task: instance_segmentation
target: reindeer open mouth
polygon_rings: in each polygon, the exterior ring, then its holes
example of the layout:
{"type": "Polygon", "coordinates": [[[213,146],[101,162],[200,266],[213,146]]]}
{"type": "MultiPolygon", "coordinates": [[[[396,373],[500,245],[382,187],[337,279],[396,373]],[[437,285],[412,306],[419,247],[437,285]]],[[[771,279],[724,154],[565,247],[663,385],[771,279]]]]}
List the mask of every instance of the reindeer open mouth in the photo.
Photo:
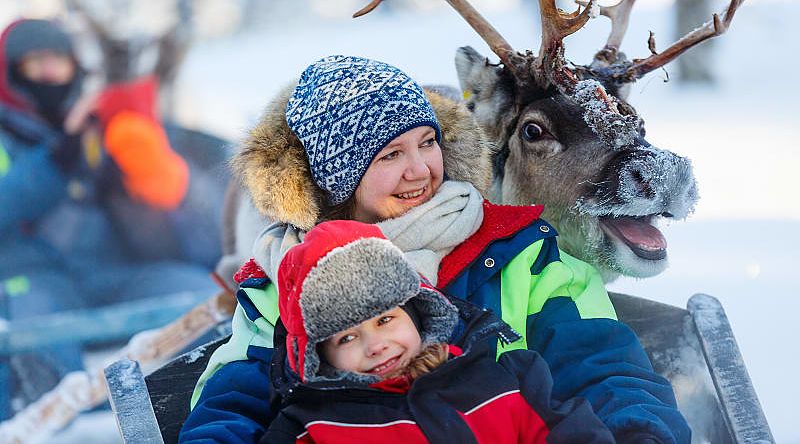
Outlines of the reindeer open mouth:
{"type": "Polygon", "coordinates": [[[662,218],[685,218],[691,213],[698,198],[696,186],[690,161],[671,152],[649,146],[645,143],[636,147],[619,150],[606,164],[599,177],[587,191],[587,196],[576,205],[578,212],[597,218],[599,227],[606,236],[617,241],[618,249],[622,244],[638,258],[648,261],[661,261],[667,259],[667,240],[655,223],[662,218]]]}
{"type": "Polygon", "coordinates": [[[667,242],[661,231],[652,224],[653,216],[652,216],[636,217],[623,216],[621,217],[603,217],[599,218],[600,225],[605,233],[618,239],[625,243],[636,256],[649,260],[662,260],[667,258],[667,242]]]}

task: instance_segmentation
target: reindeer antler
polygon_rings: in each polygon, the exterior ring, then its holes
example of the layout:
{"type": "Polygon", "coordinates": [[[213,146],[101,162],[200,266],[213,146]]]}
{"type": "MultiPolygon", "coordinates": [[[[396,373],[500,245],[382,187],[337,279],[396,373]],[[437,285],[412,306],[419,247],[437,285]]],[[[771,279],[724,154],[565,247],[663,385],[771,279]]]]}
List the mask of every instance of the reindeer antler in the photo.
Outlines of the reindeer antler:
{"type": "Polygon", "coordinates": [[[565,13],[557,8],[554,0],[539,0],[540,6],[542,29],[542,39],[539,56],[536,60],[538,74],[538,83],[544,87],[549,83],[571,90],[578,81],[573,74],[565,65],[564,56],[563,39],[582,28],[589,19],[595,0],[589,0],[582,12],[580,4],[577,10],[571,13],[565,13]]]}
{"type": "MultiPolygon", "coordinates": [[[[571,73],[564,73],[563,46],[563,39],[583,27],[590,17],[590,10],[595,0],[589,0],[587,8],[570,13],[565,13],[557,8],[554,0],[540,0],[541,15],[543,34],[539,57],[533,57],[528,53],[523,55],[515,51],[496,29],[466,0],[446,0],[448,4],[460,14],[489,46],[519,83],[526,84],[532,79],[544,87],[548,84],[565,82],[565,86],[574,84],[575,80],[571,73]],[[530,71],[532,66],[536,68],[535,72],[530,71]]],[[[358,17],[373,11],[383,0],[374,0],[352,16],[358,17]]]]}
{"type": "MultiPolygon", "coordinates": [[[[622,0],[612,6],[600,6],[600,14],[608,17],[611,21],[611,31],[604,47],[595,54],[593,65],[609,66],[617,61],[620,46],[628,28],[630,13],[636,0],[622,0]]],[[[576,0],[576,3],[587,6],[588,2],[585,0],[576,0]]]]}
{"type": "Polygon", "coordinates": [[[668,63],[676,58],[688,49],[701,42],[722,34],[726,32],[731,22],[736,11],[744,0],[732,0],[723,13],[722,19],[718,14],[714,14],[711,20],[707,22],[702,26],[687,34],[661,53],[651,55],[650,57],[640,60],[636,60],[621,74],[614,76],[624,82],[631,82],[660,67],[668,63]]]}
{"type": "Polygon", "coordinates": [[[520,56],[491,24],[466,0],[446,0],[470,25],[483,39],[500,59],[507,68],[518,78],[523,76],[526,63],[524,57],[520,56]]]}
{"type": "Polygon", "coordinates": [[[383,0],[373,0],[372,2],[358,11],[353,14],[352,16],[353,18],[357,18],[370,12],[376,8],[382,1],[383,0]]]}
{"type": "Polygon", "coordinates": [[[589,0],[582,12],[580,9],[580,4],[577,11],[570,13],[566,13],[557,8],[555,4],[555,0],[539,0],[540,5],[542,28],[542,46],[540,50],[540,57],[546,53],[563,47],[563,39],[582,28],[589,19],[594,0],[589,0]]]}
{"type": "Polygon", "coordinates": [[[103,56],[103,66],[105,81],[111,83],[129,79],[132,68],[132,54],[135,50],[130,43],[130,42],[124,39],[115,38],[112,26],[106,24],[97,17],[86,4],[85,1],[77,0],[66,0],[66,6],[70,9],[84,18],[90,29],[94,34],[100,46],[103,56]]]}
{"type": "MultiPolygon", "coordinates": [[[[611,20],[612,28],[604,49],[611,49],[618,50],[627,31],[629,22],[630,13],[636,0],[622,0],[612,6],[600,6],[600,14],[606,16],[611,20]]],[[[589,1],[584,0],[576,0],[577,3],[588,8],[589,1]]]]}

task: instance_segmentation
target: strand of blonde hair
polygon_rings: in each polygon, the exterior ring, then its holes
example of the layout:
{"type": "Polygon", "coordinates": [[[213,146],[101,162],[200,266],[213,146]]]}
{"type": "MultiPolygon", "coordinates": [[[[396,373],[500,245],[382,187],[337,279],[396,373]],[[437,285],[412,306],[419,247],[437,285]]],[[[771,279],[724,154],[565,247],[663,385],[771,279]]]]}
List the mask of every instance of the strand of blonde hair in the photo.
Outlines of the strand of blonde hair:
{"type": "Polygon", "coordinates": [[[449,348],[447,344],[443,343],[427,345],[415,358],[413,358],[405,368],[399,370],[394,374],[386,376],[386,379],[401,375],[406,376],[413,380],[432,371],[443,363],[447,361],[449,353],[449,348]]]}

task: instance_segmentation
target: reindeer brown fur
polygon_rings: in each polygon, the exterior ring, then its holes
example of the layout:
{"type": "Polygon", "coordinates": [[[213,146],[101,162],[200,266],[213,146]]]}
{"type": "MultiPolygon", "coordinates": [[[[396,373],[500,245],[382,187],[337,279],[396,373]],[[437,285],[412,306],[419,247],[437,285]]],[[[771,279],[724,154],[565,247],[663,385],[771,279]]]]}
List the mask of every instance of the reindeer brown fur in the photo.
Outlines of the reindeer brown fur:
{"type": "MultiPolygon", "coordinates": [[[[639,78],[674,59],[691,46],[725,32],[741,0],[732,0],[722,16],[714,15],[712,20],[660,53],[655,52],[652,36],[649,43],[653,55],[643,60],[628,61],[619,50],[634,0],[623,0],[613,7],[596,8],[595,0],[581,3],[587,8],[568,14],[556,9],[555,0],[540,0],[543,36],[539,54],[516,52],[488,22],[464,0],[447,0],[481,36],[502,62],[496,65],[470,47],[459,48],[456,55],[457,73],[469,108],[494,142],[494,184],[490,198],[496,202],[519,205],[538,203],[546,206],[545,216],[560,232],[560,245],[568,252],[596,266],[608,281],[622,275],[646,277],[661,273],[667,266],[667,241],[655,225],[662,218],[684,218],[691,213],[698,197],[690,161],[646,142],[643,122],[632,106],[625,101],[628,87],[639,78]],[[563,38],[579,30],[597,12],[612,18],[612,31],[605,46],[588,66],[569,66],[564,57],[563,38]]],[[[354,16],[363,15],[376,7],[381,1],[376,0],[354,16]]]]}

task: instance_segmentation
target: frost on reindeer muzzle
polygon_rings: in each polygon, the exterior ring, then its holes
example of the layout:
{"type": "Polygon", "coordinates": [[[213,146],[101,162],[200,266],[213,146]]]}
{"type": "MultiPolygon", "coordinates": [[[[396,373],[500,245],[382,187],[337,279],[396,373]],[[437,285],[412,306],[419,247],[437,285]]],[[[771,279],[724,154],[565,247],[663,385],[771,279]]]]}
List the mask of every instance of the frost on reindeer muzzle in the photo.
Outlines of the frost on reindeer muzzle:
{"type": "Polygon", "coordinates": [[[653,147],[638,146],[631,149],[622,150],[606,164],[599,176],[591,185],[584,197],[576,204],[577,212],[598,218],[599,226],[605,235],[622,242],[639,258],[654,261],[665,260],[667,256],[667,241],[655,224],[661,217],[684,219],[692,212],[698,198],[696,185],[690,160],[653,147]]]}

